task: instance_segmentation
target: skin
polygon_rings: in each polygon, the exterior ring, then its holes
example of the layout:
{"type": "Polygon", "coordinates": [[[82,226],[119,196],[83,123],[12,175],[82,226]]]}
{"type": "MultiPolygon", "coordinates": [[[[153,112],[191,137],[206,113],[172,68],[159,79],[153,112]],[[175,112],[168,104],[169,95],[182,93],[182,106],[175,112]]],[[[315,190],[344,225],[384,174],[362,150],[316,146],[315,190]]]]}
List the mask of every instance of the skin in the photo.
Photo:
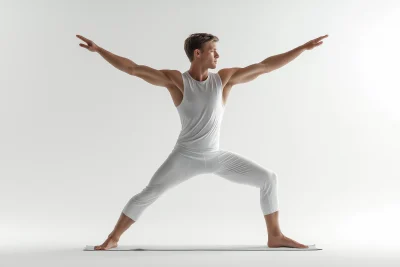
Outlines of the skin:
{"type": "MultiPolygon", "coordinates": [[[[89,51],[98,53],[106,60],[116,68],[129,74],[140,78],[156,86],[167,88],[176,107],[182,102],[184,92],[182,74],[180,71],[167,69],[157,70],[144,65],[138,65],[129,59],[118,56],[98,46],[92,41],[80,35],[75,35],[87,44],[78,44],[89,51]]],[[[225,68],[218,71],[222,81],[223,95],[222,101],[225,105],[233,86],[239,84],[249,82],[262,75],[277,69],[285,65],[297,57],[303,52],[319,46],[323,43],[322,39],[327,38],[328,34],[314,39],[285,53],[280,54],[269,57],[262,61],[242,68],[237,67],[231,68],[225,68]]],[[[193,51],[194,58],[190,66],[189,73],[193,79],[200,81],[206,80],[209,74],[207,70],[216,68],[219,57],[217,49],[217,42],[210,41],[202,45],[204,50],[197,49],[193,51]]],[[[284,247],[307,248],[309,247],[285,236],[281,231],[279,224],[279,211],[264,216],[268,237],[268,247],[284,247]]],[[[113,230],[101,245],[95,246],[95,250],[107,250],[118,246],[118,242],[121,236],[135,221],[121,213],[120,217],[113,230]]]]}

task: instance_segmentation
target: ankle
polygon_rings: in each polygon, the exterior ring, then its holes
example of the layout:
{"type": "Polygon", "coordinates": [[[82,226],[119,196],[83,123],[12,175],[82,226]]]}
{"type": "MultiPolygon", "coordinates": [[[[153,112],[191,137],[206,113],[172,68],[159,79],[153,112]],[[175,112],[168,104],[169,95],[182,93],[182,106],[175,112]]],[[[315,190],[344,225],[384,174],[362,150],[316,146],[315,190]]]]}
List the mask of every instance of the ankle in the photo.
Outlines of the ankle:
{"type": "Polygon", "coordinates": [[[115,235],[114,233],[110,233],[108,236],[108,238],[112,239],[114,241],[118,242],[119,240],[119,236],[115,235]]]}
{"type": "Polygon", "coordinates": [[[268,232],[268,237],[274,238],[283,237],[283,236],[282,232],[278,231],[273,231],[275,232],[268,232]]]}

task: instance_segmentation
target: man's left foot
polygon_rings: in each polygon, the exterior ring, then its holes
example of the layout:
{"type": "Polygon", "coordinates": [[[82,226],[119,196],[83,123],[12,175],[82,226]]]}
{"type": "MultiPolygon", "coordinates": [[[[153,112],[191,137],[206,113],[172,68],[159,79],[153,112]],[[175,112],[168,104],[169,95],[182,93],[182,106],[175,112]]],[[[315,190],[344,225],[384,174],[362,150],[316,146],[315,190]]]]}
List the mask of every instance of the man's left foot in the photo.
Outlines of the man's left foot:
{"type": "Polygon", "coordinates": [[[268,239],[268,247],[273,248],[283,247],[298,248],[307,248],[309,247],[305,245],[291,239],[282,234],[278,236],[269,236],[268,239]]]}
{"type": "Polygon", "coordinates": [[[118,245],[118,240],[116,240],[110,237],[108,237],[105,242],[101,245],[97,246],[94,247],[94,250],[106,250],[117,247],[118,245]]]}

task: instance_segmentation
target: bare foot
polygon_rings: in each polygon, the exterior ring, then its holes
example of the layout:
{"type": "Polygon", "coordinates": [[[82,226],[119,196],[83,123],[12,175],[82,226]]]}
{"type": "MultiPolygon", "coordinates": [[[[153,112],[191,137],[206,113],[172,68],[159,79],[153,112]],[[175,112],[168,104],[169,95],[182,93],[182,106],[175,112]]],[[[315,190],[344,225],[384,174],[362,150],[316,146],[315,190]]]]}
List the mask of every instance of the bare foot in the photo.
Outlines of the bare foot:
{"type": "Polygon", "coordinates": [[[118,245],[118,240],[116,240],[110,237],[108,237],[105,242],[101,245],[97,246],[94,247],[94,250],[106,250],[117,247],[118,245]]]}
{"type": "Polygon", "coordinates": [[[301,248],[307,248],[309,247],[305,245],[291,239],[282,234],[279,236],[269,236],[268,239],[268,247],[273,248],[282,247],[301,248]]]}

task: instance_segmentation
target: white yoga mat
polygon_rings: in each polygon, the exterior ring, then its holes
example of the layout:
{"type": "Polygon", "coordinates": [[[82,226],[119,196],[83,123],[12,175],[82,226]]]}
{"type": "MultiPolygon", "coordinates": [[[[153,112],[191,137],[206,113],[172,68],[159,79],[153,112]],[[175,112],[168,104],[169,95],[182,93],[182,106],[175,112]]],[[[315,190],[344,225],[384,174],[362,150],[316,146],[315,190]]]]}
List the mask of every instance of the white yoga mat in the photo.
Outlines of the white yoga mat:
{"type": "Polygon", "coordinates": [[[94,250],[94,246],[87,245],[84,249],[84,251],[308,251],[323,250],[319,248],[318,249],[314,243],[313,245],[308,245],[308,248],[290,248],[288,247],[270,248],[267,246],[257,246],[235,245],[199,245],[195,246],[191,245],[177,246],[160,246],[146,245],[142,246],[140,245],[124,246],[120,246],[107,250],[94,250]]]}

